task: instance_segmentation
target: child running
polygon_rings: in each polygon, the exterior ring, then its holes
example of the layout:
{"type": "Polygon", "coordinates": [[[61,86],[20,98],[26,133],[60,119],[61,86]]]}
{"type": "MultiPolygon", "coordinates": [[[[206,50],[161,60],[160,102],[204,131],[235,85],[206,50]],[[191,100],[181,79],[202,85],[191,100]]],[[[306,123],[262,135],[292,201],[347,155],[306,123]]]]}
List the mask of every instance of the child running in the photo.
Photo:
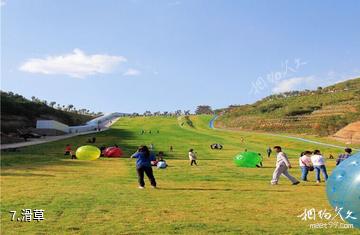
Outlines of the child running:
{"type": "Polygon", "coordinates": [[[190,149],[188,155],[189,155],[190,165],[192,166],[194,163],[197,167],[197,158],[195,154],[193,149],[190,149]]]}
{"type": "Polygon", "coordinates": [[[148,147],[144,145],[139,147],[137,152],[130,157],[132,158],[136,158],[136,168],[138,176],[139,188],[144,190],[145,186],[144,177],[144,173],[146,174],[150,181],[152,187],[156,189],[156,181],[152,171],[151,162],[156,160],[155,156],[149,151],[148,147]]]}

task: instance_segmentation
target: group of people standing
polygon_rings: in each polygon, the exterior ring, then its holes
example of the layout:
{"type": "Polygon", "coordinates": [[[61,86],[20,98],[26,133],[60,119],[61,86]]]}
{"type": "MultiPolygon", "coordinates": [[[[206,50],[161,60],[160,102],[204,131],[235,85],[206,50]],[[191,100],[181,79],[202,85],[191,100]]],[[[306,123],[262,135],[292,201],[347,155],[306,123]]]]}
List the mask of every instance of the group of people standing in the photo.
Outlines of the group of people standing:
{"type": "Polygon", "coordinates": [[[328,176],[325,164],[325,160],[323,156],[320,151],[321,150],[314,150],[313,152],[309,151],[302,152],[300,155],[299,160],[299,165],[301,169],[302,174],[301,175],[301,180],[304,181],[308,181],[307,177],[309,172],[315,170],[315,174],[316,182],[319,183],[321,182],[320,176],[320,172],[322,173],[325,181],[328,179],[328,176]]]}
{"type": "MultiPolygon", "coordinates": [[[[325,160],[319,149],[312,151],[306,151],[302,152],[299,158],[299,165],[301,169],[301,181],[308,181],[307,175],[311,171],[315,171],[316,182],[319,183],[321,182],[320,173],[321,172],[323,176],[325,181],[328,179],[328,176],[325,164],[325,160]]],[[[276,157],[276,167],[273,173],[273,178],[272,176],[271,184],[275,185],[278,184],[279,179],[281,175],[285,176],[291,181],[294,186],[300,183],[296,178],[289,174],[288,169],[292,168],[289,160],[286,154],[282,150],[281,146],[276,146],[272,149],[274,149],[277,154],[276,157]]],[[[352,152],[351,148],[345,148],[345,153],[339,155],[338,159],[336,161],[336,165],[338,165],[343,161],[350,157],[352,152]]],[[[272,153],[270,152],[268,148],[268,156],[272,153]]]]}

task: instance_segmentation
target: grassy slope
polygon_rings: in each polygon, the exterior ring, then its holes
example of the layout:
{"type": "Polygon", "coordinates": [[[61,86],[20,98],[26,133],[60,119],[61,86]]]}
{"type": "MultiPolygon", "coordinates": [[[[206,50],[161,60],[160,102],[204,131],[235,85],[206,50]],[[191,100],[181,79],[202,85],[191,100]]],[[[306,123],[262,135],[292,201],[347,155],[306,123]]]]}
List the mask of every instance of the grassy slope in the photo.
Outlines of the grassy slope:
{"type": "Polygon", "coordinates": [[[317,91],[301,92],[297,95],[288,96],[286,97],[273,95],[265,98],[251,105],[244,105],[218,111],[223,113],[217,123],[220,127],[241,128],[251,130],[261,130],[282,132],[326,134],[328,131],[332,133],[349,123],[360,119],[360,78],[358,78],[327,87],[317,91]],[[339,118],[333,128],[328,128],[324,126],[329,118],[339,118]],[[304,112],[302,115],[296,112],[304,112]]]}
{"type": "MultiPolygon", "coordinates": [[[[169,168],[162,170],[154,169],[159,186],[158,190],[148,189],[138,190],[133,159],[102,159],[90,162],[65,159],[62,153],[64,145],[68,142],[78,145],[84,144],[88,136],[76,137],[70,140],[60,141],[26,148],[19,153],[4,153],[1,157],[2,170],[1,174],[2,202],[1,208],[2,234],[38,233],[57,234],[71,233],[94,234],[128,234],[159,233],[167,234],[180,233],[209,234],[213,233],[252,234],[266,233],[273,234],[294,234],[315,233],[320,234],[343,233],[343,230],[313,230],[307,229],[310,223],[301,221],[297,216],[306,208],[326,209],[331,210],[326,199],[324,184],[317,185],[313,182],[304,183],[298,186],[292,186],[285,178],[281,179],[279,186],[270,186],[269,181],[273,172],[274,158],[264,160],[265,167],[261,169],[248,169],[235,167],[232,161],[233,156],[244,149],[264,152],[267,146],[278,144],[282,145],[291,158],[293,165],[297,166],[297,156],[300,151],[318,147],[313,145],[264,135],[256,133],[213,130],[207,128],[209,116],[191,117],[194,127],[186,125],[180,127],[179,121],[174,118],[159,117],[137,118],[123,118],[111,130],[97,134],[98,145],[119,143],[129,156],[135,150],[137,145],[154,143],[156,150],[165,150],[168,155],[169,168]],[[35,223],[10,222],[10,209],[19,211],[24,208],[44,208],[46,221],[35,223]],[[198,153],[199,167],[189,167],[187,157],[187,150],[193,146],[198,153]],[[208,146],[216,141],[224,144],[225,149],[221,151],[212,151],[208,146]],[[140,129],[160,130],[160,133],[140,135],[140,129]],[[167,152],[169,145],[173,145],[175,151],[171,154],[167,152]],[[240,143],[241,138],[245,139],[244,143],[240,143]]],[[[320,148],[327,156],[330,152],[336,154],[340,150],[329,148],[320,148]]],[[[300,170],[296,167],[290,172],[299,178],[300,170]]],[[[328,169],[334,168],[334,160],[328,160],[328,169]]],[[[356,234],[356,230],[347,230],[347,234],[356,234]]],[[[311,173],[310,180],[315,177],[311,173]]]]}

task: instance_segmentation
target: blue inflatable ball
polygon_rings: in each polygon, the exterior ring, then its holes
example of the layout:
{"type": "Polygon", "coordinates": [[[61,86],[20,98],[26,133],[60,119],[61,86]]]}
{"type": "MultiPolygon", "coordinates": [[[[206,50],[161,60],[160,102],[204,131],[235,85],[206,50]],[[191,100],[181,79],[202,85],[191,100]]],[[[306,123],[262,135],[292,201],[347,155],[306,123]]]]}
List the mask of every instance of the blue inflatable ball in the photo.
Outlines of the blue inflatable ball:
{"type": "Polygon", "coordinates": [[[157,168],[162,169],[166,168],[167,166],[166,162],[164,161],[159,161],[157,164],[157,168]]]}
{"type": "Polygon", "coordinates": [[[340,212],[344,220],[348,215],[348,210],[350,214],[352,212],[351,216],[358,219],[354,219],[349,217],[347,220],[348,223],[353,224],[354,227],[360,228],[360,153],[358,153],[341,162],[333,171],[328,179],[326,189],[329,202],[333,208],[342,208],[340,212]]]}

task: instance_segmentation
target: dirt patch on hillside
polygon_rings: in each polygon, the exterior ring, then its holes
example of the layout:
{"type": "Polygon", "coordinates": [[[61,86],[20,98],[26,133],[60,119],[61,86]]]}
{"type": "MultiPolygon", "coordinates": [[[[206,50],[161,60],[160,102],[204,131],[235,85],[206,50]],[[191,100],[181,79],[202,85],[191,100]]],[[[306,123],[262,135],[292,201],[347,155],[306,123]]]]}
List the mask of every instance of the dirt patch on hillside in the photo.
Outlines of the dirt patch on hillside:
{"type": "Polygon", "coordinates": [[[360,121],[357,121],[346,126],[334,134],[333,137],[334,138],[345,143],[352,144],[360,144],[360,121]]]}

